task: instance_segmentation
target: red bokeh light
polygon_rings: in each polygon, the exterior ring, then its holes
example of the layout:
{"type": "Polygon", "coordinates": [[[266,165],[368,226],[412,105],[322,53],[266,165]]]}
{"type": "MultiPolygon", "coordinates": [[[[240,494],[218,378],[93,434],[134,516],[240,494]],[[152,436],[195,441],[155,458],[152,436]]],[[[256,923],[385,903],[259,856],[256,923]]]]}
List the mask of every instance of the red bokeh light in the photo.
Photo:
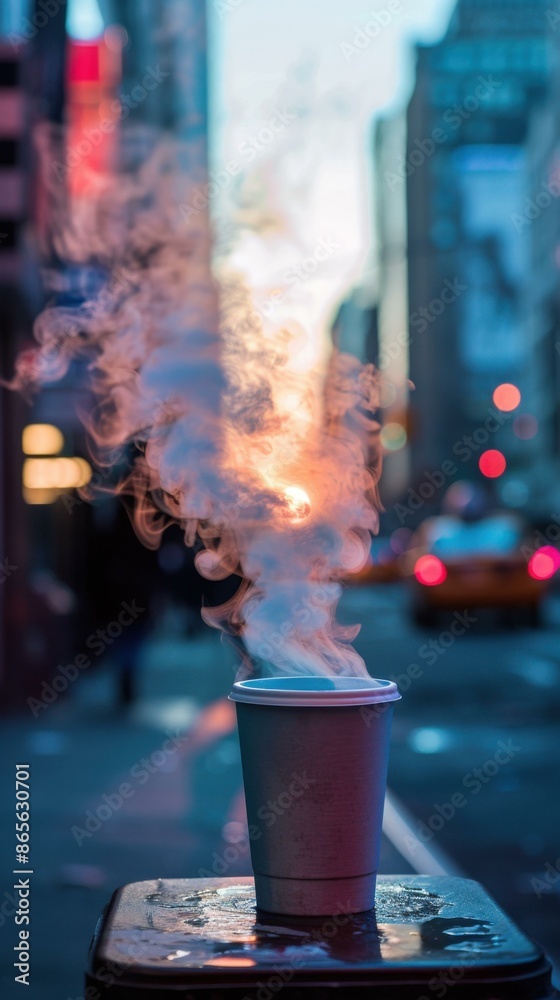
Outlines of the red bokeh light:
{"type": "Polygon", "coordinates": [[[521,400],[521,394],[518,388],[514,384],[508,383],[503,383],[496,387],[493,394],[493,401],[495,406],[500,410],[504,412],[509,412],[515,409],[519,404],[521,400]]]}
{"type": "Polygon", "coordinates": [[[560,566],[560,552],[552,546],[543,546],[534,553],[531,557],[528,564],[528,570],[529,574],[533,579],[540,580],[550,579],[560,566]]]}
{"type": "Polygon", "coordinates": [[[88,43],[72,41],[69,47],[68,70],[68,76],[70,84],[99,83],[100,79],[100,48],[97,42],[88,43]]]}
{"type": "Polygon", "coordinates": [[[479,468],[482,474],[489,478],[496,478],[503,474],[507,465],[505,457],[499,450],[493,449],[489,449],[482,454],[479,459],[479,468]]]}
{"type": "Polygon", "coordinates": [[[447,577],[447,571],[443,563],[437,556],[431,555],[424,555],[417,560],[414,569],[414,574],[417,580],[422,584],[428,586],[436,586],[444,582],[447,577]]]}

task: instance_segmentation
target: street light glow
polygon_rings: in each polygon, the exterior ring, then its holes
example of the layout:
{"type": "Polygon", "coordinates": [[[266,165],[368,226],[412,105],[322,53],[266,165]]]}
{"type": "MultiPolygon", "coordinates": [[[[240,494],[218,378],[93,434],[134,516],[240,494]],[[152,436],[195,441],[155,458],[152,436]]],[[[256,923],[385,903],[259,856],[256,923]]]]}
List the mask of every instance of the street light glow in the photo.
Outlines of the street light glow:
{"type": "Polygon", "coordinates": [[[399,422],[389,422],[382,427],[380,434],[380,442],[387,451],[396,451],[401,449],[407,443],[407,434],[405,428],[399,422]]]}
{"type": "Polygon", "coordinates": [[[445,565],[437,556],[428,554],[420,557],[415,563],[414,574],[417,580],[422,584],[426,586],[436,586],[442,584],[447,577],[447,571],[445,565]]]}
{"type": "Polygon", "coordinates": [[[23,429],[22,436],[22,449],[24,454],[32,456],[58,455],[64,446],[64,438],[62,432],[55,426],[51,424],[30,424],[23,429]]]}
{"type": "Polygon", "coordinates": [[[560,552],[552,546],[543,546],[534,553],[528,563],[528,571],[530,576],[536,580],[545,580],[551,578],[560,566],[560,552]]]}
{"type": "Polygon", "coordinates": [[[67,30],[71,38],[80,41],[90,41],[98,39],[104,32],[104,21],[97,0],[69,0],[67,12],[67,30]]]}
{"type": "Polygon", "coordinates": [[[502,475],[506,468],[507,464],[505,457],[498,449],[490,449],[482,453],[479,459],[479,468],[481,473],[488,478],[497,478],[502,475]]]}
{"type": "Polygon", "coordinates": [[[29,458],[25,460],[23,467],[23,486],[27,489],[38,489],[45,490],[78,488],[84,486],[90,481],[92,473],[91,467],[85,459],[77,457],[59,457],[57,458],[29,458]]]}
{"type": "Polygon", "coordinates": [[[496,408],[504,412],[511,412],[521,403],[521,393],[516,385],[509,383],[502,383],[494,389],[493,398],[493,402],[496,408]]]}

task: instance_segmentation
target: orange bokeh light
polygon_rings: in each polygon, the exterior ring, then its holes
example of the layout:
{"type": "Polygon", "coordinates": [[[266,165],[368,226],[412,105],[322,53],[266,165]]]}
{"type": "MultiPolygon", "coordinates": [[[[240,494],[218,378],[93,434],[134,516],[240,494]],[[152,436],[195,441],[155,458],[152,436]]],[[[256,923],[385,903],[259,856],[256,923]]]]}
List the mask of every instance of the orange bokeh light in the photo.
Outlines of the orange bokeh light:
{"type": "Polygon", "coordinates": [[[521,403],[521,394],[518,388],[514,384],[508,383],[503,383],[496,387],[493,393],[493,402],[496,408],[504,412],[509,412],[515,409],[521,403]]]}
{"type": "Polygon", "coordinates": [[[480,456],[479,463],[479,468],[482,474],[489,478],[496,478],[502,475],[506,468],[507,463],[504,455],[499,450],[493,449],[489,449],[480,456]]]}
{"type": "Polygon", "coordinates": [[[225,956],[221,956],[209,960],[203,964],[207,966],[230,968],[248,968],[256,965],[256,961],[247,957],[225,956]]]}

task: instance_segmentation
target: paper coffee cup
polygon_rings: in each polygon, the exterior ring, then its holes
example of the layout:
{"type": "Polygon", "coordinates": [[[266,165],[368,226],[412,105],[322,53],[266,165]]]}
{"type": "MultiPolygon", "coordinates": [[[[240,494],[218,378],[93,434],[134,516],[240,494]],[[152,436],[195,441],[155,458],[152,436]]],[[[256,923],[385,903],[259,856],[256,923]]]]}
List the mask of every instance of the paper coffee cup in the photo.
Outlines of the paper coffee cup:
{"type": "Polygon", "coordinates": [[[380,847],[393,703],[401,698],[395,683],[385,680],[348,677],[282,677],[235,682],[230,697],[236,704],[257,906],[273,913],[316,916],[360,912],[373,907],[380,847]]]}

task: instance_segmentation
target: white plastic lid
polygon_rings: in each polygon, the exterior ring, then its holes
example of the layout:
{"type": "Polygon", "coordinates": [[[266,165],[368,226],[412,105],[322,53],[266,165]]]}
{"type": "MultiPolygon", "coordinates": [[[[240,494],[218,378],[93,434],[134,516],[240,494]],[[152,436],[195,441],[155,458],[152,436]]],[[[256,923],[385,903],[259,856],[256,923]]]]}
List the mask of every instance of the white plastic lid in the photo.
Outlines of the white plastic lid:
{"type": "Polygon", "coordinates": [[[232,701],[281,706],[331,707],[368,704],[400,700],[401,696],[395,683],[388,680],[358,677],[337,677],[299,676],[256,679],[236,682],[229,697],[232,701]]]}

